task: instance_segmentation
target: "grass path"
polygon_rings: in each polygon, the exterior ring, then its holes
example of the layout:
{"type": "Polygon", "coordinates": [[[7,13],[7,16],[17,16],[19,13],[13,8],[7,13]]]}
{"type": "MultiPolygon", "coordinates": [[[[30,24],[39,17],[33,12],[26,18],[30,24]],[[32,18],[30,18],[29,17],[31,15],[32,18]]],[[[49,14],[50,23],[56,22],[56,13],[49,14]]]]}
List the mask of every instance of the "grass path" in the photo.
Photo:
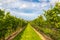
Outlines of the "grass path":
{"type": "Polygon", "coordinates": [[[13,40],[43,40],[41,38],[34,30],[31,26],[32,25],[28,24],[25,30],[21,33],[16,36],[13,40]]]}
{"type": "Polygon", "coordinates": [[[40,33],[32,27],[35,32],[40,36],[42,40],[46,40],[46,38],[40,33]]]}

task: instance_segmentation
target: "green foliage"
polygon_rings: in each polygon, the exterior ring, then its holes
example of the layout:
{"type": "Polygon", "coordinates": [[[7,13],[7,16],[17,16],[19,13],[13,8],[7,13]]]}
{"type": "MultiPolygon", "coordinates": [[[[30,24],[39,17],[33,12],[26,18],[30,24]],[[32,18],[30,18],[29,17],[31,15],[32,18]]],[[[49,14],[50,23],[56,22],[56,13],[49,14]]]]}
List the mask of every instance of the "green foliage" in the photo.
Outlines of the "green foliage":
{"type": "Polygon", "coordinates": [[[59,10],[60,6],[60,3],[57,3],[54,8],[47,11],[45,11],[45,16],[48,22],[50,23],[51,27],[58,28],[60,27],[59,24],[59,19],[60,17],[58,16],[60,13],[60,8],[59,10]]]}
{"type": "Polygon", "coordinates": [[[24,27],[27,23],[25,20],[18,18],[14,16],[10,15],[10,13],[8,11],[5,15],[5,12],[1,10],[0,11],[0,40],[5,40],[5,36],[9,30],[10,32],[15,31],[16,31],[16,30],[19,26],[20,28],[24,27]]]}
{"type": "Polygon", "coordinates": [[[4,16],[4,14],[5,12],[0,9],[0,18],[1,20],[4,16]]]}
{"type": "Polygon", "coordinates": [[[43,17],[44,16],[39,16],[39,17],[32,21],[31,20],[31,25],[35,28],[39,30],[37,31],[40,31],[47,35],[48,36],[49,36],[54,40],[60,40],[60,3],[56,3],[55,7],[44,12],[46,13],[43,14],[46,19],[45,21],[43,17]],[[58,17],[58,15],[59,15],[59,16],[58,17]]]}
{"type": "Polygon", "coordinates": [[[41,26],[43,27],[45,23],[45,21],[43,17],[44,16],[39,16],[38,18],[32,21],[32,25],[36,25],[41,26]]]}

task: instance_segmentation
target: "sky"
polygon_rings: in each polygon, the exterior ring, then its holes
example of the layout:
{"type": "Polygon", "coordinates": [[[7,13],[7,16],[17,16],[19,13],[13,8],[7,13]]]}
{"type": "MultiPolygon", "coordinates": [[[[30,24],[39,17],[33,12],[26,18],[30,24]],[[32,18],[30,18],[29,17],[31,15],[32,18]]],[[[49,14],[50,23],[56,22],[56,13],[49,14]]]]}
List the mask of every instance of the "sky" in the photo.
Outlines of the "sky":
{"type": "MultiPolygon", "coordinates": [[[[21,18],[27,20],[32,20],[38,17],[38,16],[43,14],[45,12],[42,10],[46,10],[50,9],[51,5],[54,7],[55,3],[58,2],[58,0],[0,0],[0,9],[2,9],[6,11],[6,12],[10,12],[11,15],[21,18]]],[[[60,0],[59,1],[60,2],[60,0]]]]}

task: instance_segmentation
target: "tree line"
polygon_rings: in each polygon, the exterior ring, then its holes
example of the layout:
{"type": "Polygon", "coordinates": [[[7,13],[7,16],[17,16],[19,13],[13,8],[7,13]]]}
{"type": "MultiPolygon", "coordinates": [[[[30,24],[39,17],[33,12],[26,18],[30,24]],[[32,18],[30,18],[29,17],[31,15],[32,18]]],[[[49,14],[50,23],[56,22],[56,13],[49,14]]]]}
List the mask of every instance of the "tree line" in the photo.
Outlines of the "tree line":
{"type": "Polygon", "coordinates": [[[47,10],[44,10],[44,14],[39,16],[37,16],[39,17],[30,22],[33,27],[44,33],[49,36],[54,40],[60,40],[60,3],[56,3],[54,7],[49,9],[50,10],[45,11],[47,10]]]}
{"type": "Polygon", "coordinates": [[[12,32],[16,31],[17,28],[23,28],[25,25],[26,27],[27,21],[24,20],[11,15],[10,12],[5,13],[5,11],[0,9],[0,40],[5,40],[6,34],[10,33],[9,36],[11,33],[12,32]]]}

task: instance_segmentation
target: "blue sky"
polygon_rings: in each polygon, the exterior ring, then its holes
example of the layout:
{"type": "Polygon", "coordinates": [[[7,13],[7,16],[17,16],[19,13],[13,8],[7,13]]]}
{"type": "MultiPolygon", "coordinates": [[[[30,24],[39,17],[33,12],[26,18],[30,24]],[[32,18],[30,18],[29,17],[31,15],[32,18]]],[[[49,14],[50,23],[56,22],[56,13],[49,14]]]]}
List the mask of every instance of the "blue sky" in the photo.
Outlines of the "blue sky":
{"type": "MultiPolygon", "coordinates": [[[[7,12],[9,12],[13,15],[17,17],[24,18],[22,19],[28,20],[32,20],[38,17],[38,16],[43,14],[43,9],[46,10],[50,9],[50,5],[54,6],[57,1],[58,3],[58,0],[0,0],[0,9],[2,9],[6,11],[7,12]]],[[[60,0],[59,1],[60,3],[60,0]]]]}

